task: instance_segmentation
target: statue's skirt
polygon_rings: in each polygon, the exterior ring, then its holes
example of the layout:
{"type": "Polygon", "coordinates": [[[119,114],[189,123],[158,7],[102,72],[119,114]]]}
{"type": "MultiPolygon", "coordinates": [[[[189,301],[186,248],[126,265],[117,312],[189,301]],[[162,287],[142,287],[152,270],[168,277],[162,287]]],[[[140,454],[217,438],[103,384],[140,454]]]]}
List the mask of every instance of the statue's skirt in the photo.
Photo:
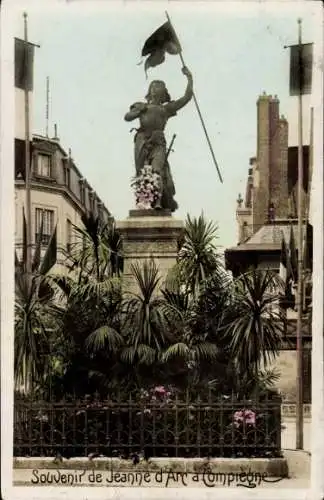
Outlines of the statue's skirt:
{"type": "Polygon", "coordinates": [[[154,171],[162,177],[163,181],[163,190],[161,203],[162,207],[174,211],[178,206],[176,202],[173,198],[175,194],[175,188],[169,164],[166,158],[167,153],[166,148],[166,141],[163,131],[154,131],[149,133],[139,130],[134,137],[135,147],[135,157],[136,175],[139,175],[145,164],[151,165],[154,171]]]}

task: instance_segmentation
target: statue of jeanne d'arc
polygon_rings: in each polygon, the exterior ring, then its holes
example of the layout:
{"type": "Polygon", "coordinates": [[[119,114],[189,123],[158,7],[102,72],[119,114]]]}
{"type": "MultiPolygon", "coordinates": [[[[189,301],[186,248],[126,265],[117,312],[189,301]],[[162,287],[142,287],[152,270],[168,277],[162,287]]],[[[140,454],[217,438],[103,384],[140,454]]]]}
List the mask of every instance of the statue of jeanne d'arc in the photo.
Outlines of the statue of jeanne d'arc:
{"type": "Polygon", "coordinates": [[[135,119],[139,119],[140,127],[137,131],[134,139],[135,145],[135,158],[136,176],[140,175],[144,165],[151,165],[153,172],[159,176],[159,194],[153,208],[175,211],[178,207],[177,203],[174,199],[175,189],[167,157],[167,147],[164,132],[165,127],[169,118],[176,115],[177,111],[184,107],[191,99],[193,95],[193,80],[190,72],[186,67],[182,67],[182,72],[186,76],[188,81],[185,93],[182,97],[176,100],[171,99],[164,82],[156,80],[151,82],[146,99],[147,103],[137,102],[131,106],[125,117],[125,121],[131,121],[135,119]]]}

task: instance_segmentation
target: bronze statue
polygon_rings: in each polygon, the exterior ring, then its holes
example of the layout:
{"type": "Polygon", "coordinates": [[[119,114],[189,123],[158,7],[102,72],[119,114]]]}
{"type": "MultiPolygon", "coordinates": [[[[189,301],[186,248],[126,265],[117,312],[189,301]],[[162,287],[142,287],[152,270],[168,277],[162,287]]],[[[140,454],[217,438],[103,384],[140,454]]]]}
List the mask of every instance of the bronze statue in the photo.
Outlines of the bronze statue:
{"type": "Polygon", "coordinates": [[[172,101],[166,87],[164,82],[156,80],[151,82],[146,99],[148,103],[137,102],[131,106],[129,111],[125,116],[125,121],[131,121],[138,118],[140,122],[140,127],[137,131],[134,139],[135,145],[135,158],[136,176],[140,175],[141,171],[145,164],[151,165],[154,172],[159,175],[159,197],[155,203],[154,208],[175,211],[178,207],[177,203],[174,199],[175,189],[167,157],[167,149],[164,131],[166,125],[169,118],[176,115],[177,111],[184,107],[191,99],[193,95],[193,80],[190,72],[186,67],[182,67],[182,72],[186,76],[188,81],[185,93],[182,98],[172,101]]]}

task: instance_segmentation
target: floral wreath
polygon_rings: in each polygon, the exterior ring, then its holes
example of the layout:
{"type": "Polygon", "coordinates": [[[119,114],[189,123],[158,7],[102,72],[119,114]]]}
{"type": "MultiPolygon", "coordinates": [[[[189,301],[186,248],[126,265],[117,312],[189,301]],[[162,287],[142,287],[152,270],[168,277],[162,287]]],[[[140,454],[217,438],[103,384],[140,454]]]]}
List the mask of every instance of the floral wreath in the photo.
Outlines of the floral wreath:
{"type": "Polygon", "coordinates": [[[160,185],[159,181],[160,177],[159,174],[155,173],[150,165],[144,165],[140,172],[140,175],[132,179],[131,186],[135,192],[136,204],[136,208],[141,209],[149,209],[153,208],[159,197],[160,185]]]}

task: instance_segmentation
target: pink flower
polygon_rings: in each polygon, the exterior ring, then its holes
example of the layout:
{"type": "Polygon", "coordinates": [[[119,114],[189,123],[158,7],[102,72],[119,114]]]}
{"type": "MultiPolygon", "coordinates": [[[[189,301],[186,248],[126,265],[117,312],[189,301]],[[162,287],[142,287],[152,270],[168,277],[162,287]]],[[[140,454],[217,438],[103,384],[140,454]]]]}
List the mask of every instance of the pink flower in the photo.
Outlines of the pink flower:
{"type": "Polygon", "coordinates": [[[234,414],[234,420],[237,422],[243,421],[244,417],[243,416],[243,411],[236,411],[234,414]]]}
{"type": "Polygon", "coordinates": [[[255,414],[253,411],[249,410],[248,409],[245,413],[245,420],[246,424],[255,425],[256,421],[255,414]]]}
{"type": "Polygon", "coordinates": [[[233,417],[234,419],[234,425],[237,427],[242,423],[244,422],[249,425],[255,425],[256,423],[256,417],[255,413],[251,410],[241,410],[235,412],[233,417]]]}
{"type": "Polygon", "coordinates": [[[162,386],[156,386],[158,387],[154,387],[156,388],[154,389],[156,393],[161,394],[165,394],[166,392],[165,388],[162,386]]]}

